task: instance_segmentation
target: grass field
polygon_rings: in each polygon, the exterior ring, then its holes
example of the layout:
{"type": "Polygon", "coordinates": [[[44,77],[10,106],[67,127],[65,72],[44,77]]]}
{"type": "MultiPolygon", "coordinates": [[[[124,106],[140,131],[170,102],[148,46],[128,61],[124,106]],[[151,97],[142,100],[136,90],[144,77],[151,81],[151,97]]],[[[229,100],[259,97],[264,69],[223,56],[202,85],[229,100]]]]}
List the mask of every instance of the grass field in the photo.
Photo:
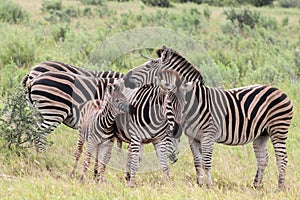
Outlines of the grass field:
{"type": "MultiPolygon", "coordinates": [[[[264,181],[264,187],[256,190],[252,186],[253,179],[256,171],[256,162],[251,144],[233,147],[216,144],[213,155],[212,177],[214,182],[212,189],[199,188],[196,184],[192,155],[186,144],[182,143],[182,150],[178,161],[170,166],[171,182],[164,182],[163,173],[159,170],[137,174],[136,188],[127,187],[123,171],[110,167],[105,172],[105,182],[102,186],[94,183],[92,176],[92,164],[84,183],[79,182],[79,178],[83,163],[81,158],[75,179],[70,180],[69,175],[73,166],[73,156],[77,140],[77,132],[63,125],[56,129],[48,138],[53,143],[45,153],[37,154],[33,149],[21,156],[4,148],[0,149],[0,199],[231,199],[300,199],[300,121],[300,86],[299,82],[300,68],[300,8],[293,8],[287,9],[276,6],[259,8],[250,7],[251,10],[258,11],[266,18],[263,25],[258,25],[254,30],[246,29],[239,31],[225,18],[224,11],[229,7],[216,7],[190,3],[182,4],[174,3],[172,8],[157,8],[149,7],[138,1],[121,2],[107,1],[95,11],[97,7],[93,6],[82,5],[80,1],[68,0],[63,1],[64,8],[74,8],[82,11],[86,8],[91,8],[94,14],[90,16],[84,16],[70,17],[70,21],[51,21],[44,19],[51,17],[49,12],[41,11],[42,1],[36,0],[12,0],[29,13],[29,21],[18,24],[0,23],[1,48],[0,53],[1,90],[9,90],[17,85],[21,78],[36,64],[46,60],[56,60],[84,67],[89,60],[89,56],[100,43],[111,36],[126,30],[151,26],[173,29],[192,38],[204,47],[216,64],[223,78],[222,82],[225,88],[237,87],[248,84],[269,83],[278,87],[290,97],[294,105],[294,115],[287,142],[287,148],[289,161],[286,172],[286,190],[277,191],[277,168],[273,148],[270,141],[268,146],[269,154],[269,164],[265,172],[264,181]],[[206,8],[211,15],[206,19],[202,14],[206,8]],[[16,68],[17,63],[22,57],[25,62],[16,68]],[[19,50],[18,59],[14,59],[15,49],[19,50]],[[196,13],[193,9],[197,9],[200,14],[196,13]],[[11,60],[6,62],[6,56],[11,60]],[[202,20],[196,22],[197,17],[202,20]],[[57,34],[63,34],[57,38],[57,34]]],[[[147,160],[147,152],[153,152],[152,146],[147,144],[143,161],[147,160]]],[[[125,72],[129,69],[125,62],[118,70],[125,72]]]]}

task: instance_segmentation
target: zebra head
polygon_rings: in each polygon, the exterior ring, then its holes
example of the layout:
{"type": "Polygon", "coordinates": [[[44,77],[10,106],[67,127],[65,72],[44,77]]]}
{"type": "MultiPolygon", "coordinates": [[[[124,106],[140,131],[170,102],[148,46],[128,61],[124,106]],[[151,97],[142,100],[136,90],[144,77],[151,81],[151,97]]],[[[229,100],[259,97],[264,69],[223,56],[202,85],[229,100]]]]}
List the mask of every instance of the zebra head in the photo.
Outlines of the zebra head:
{"type": "Polygon", "coordinates": [[[132,69],[124,76],[125,86],[132,89],[138,87],[140,87],[145,84],[152,83],[158,83],[156,78],[159,72],[163,70],[173,70],[177,72],[181,79],[187,82],[190,81],[194,81],[198,80],[199,82],[203,82],[203,77],[199,71],[194,65],[181,55],[177,52],[170,48],[163,46],[163,48],[157,49],[156,53],[159,58],[155,59],[151,59],[143,64],[137,67],[132,69]]]}
{"type": "Polygon", "coordinates": [[[130,109],[130,107],[127,99],[123,93],[124,87],[124,83],[123,79],[117,79],[114,84],[112,84],[108,85],[107,89],[107,93],[104,98],[104,102],[103,105],[105,105],[105,101],[110,101],[111,107],[113,112],[117,114],[122,113],[129,113],[130,109]]]}
{"type": "MultiPolygon", "coordinates": [[[[186,93],[193,89],[194,84],[193,82],[183,83],[180,78],[177,72],[173,70],[164,70],[159,72],[158,77],[158,81],[160,86],[166,93],[163,107],[165,111],[168,127],[166,133],[171,139],[175,148],[175,152],[169,156],[173,156],[178,153],[178,145],[180,141],[180,137],[182,134],[182,125],[184,121],[184,107],[186,103],[186,93]]],[[[172,160],[172,158],[169,159],[172,160]]]]}

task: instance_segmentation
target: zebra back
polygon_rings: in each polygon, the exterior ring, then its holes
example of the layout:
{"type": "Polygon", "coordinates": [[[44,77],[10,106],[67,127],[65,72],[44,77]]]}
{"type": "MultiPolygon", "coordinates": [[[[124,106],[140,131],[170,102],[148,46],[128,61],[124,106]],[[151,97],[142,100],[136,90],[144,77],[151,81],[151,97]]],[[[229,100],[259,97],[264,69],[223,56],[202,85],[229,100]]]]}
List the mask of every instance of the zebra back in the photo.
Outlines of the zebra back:
{"type": "Polygon", "coordinates": [[[21,82],[21,84],[24,88],[26,86],[27,82],[29,82],[40,75],[46,72],[62,72],[71,73],[75,74],[89,77],[104,78],[122,78],[123,74],[119,72],[111,71],[94,71],[88,70],[71,65],[56,61],[46,61],[41,63],[40,63],[31,69],[31,70],[28,74],[24,76],[21,82]]]}
{"type": "Polygon", "coordinates": [[[105,90],[108,84],[113,83],[117,80],[115,79],[110,79],[94,78],[82,76],[64,72],[46,72],[37,77],[27,85],[28,92],[27,97],[30,103],[36,102],[35,106],[38,108],[44,120],[44,124],[56,124],[55,127],[59,124],[63,122],[68,126],[72,128],[77,128],[78,124],[79,116],[79,110],[78,108],[80,104],[86,101],[96,99],[102,99],[104,96],[105,90]]]}

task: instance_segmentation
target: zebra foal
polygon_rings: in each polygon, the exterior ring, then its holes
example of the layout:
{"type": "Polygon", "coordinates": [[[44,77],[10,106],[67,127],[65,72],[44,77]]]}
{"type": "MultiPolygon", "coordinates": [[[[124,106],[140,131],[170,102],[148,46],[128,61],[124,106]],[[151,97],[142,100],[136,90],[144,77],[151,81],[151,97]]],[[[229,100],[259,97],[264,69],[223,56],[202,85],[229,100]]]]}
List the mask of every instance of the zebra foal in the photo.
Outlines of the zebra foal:
{"type": "Polygon", "coordinates": [[[103,174],[111,156],[111,152],[113,147],[115,136],[115,118],[118,114],[122,113],[129,112],[129,107],[128,102],[126,98],[123,93],[124,86],[122,80],[120,79],[112,86],[108,86],[103,101],[99,100],[91,100],[86,102],[81,105],[80,114],[80,121],[78,130],[79,136],[76,150],[75,154],[75,161],[73,169],[70,175],[73,178],[77,165],[78,161],[82,152],[83,145],[86,140],[87,142],[87,147],[82,174],[80,179],[83,180],[85,172],[89,168],[91,155],[93,150],[96,150],[96,157],[94,171],[97,176],[96,179],[98,181],[103,182],[103,174]],[[98,174],[98,154],[100,151],[100,169],[98,174]]]}

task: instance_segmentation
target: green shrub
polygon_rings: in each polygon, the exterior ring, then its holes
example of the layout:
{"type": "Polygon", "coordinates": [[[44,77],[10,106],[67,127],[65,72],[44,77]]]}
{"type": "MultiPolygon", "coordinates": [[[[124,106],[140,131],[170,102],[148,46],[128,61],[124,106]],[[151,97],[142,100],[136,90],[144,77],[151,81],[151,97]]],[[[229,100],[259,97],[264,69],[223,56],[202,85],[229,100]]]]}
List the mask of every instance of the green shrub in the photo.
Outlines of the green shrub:
{"type": "Polygon", "coordinates": [[[0,80],[1,88],[0,94],[2,92],[10,91],[11,89],[16,87],[20,85],[20,81],[22,80],[24,74],[25,74],[29,71],[25,68],[20,68],[13,63],[1,67],[0,72],[1,76],[0,80]]]}
{"type": "Polygon", "coordinates": [[[19,67],[26,66],[30,66],[33,62],[35,58],[35,43],[34,43],[32,38],[25,33],[20,34],[20,30],[15,30],[11,29],[8,31],[12,32],[8,35],[4,34],[6,32],[0,33],[1,37],[2,35],[0,43],[1,47],[0,52],[0,64],[5,65],[13,63],[19,67]]]}
{"type": "Polygon", "coordinates": [[[42,1],[42,5],[41,9],[42,11],[46,11],[50,12],[51,11],[55,11],[62,10],[62,0],[44,0],[42,1]]]}
{"type": "Polygon", "coordinates": [[[282,7],[286,8],[299,7],[300,9],[300,1],[298,0],[279,0],[279,5],[282,7]]]}
{"type": "Polygon", "coordinates": [[[169,0],[142,0],[143,3],[150,6],[159,7],[170,7],[171,5],[169,0]]]}
{"type": "Polygon", "coordinates": [[[6,147],[10,150],[15,150],[23,152],[27,147],[32,147],[35,141],[39,141],[47,145],[47,139],[42,135],[42,131],[38,128],[37,124],[41,119],[39,112],[33,107],[29,107],[25,97],[25,92],[23,88],[17,87],[16,89],[7,94],[6,101],[4,107],[0,112],[1,113],[0,120],[0,137],[2,141],[1,144],[3,144],[2,148],[6,147]]]}
{"type": "Polygon", "coordinates": [[[91,5],[103,5],[103,0],[80,0],[80,1],[82,4],[91,5]]]}
{"type": "Polygon", "coordinates": [[[61,23],[63,24],[58,24],[53,27],[51,31],[53,37],[56,42],[62,41],[62,43],[65,39],[67,34],[70,30],[70,28],[69,24],[65,23],[61,23]]]}
{"type": "Polygon", "coordinates": [[[244,2],[246,2],[257,7],[259,7],[268,5],[272,5],[274,0],[247,0],[244,2]]]}
{"type": "Polygon", "coordinates": [[[230,20],[233,23],[237,22],[239,27],[242,29],[245,25],[249,26],[252,30],[258,23],[260,18],[260,13],[255,11],[251,11],[250,9],[246,8],[245,8],[241,10],[233,9],[227,10],[223,13],[226,15],[226,19],[230,20]]]}
{"type": "Polygon", "coordinates": [[[27,21],[29,16],[28,12],[23,9],[19,5],[12,2],[8,0],[3,0],[5,1],[1,1],[0,8],[0,21],[5,22],[12,23],[16,24],[25,21],[27,21]]]}
{"type": "Polygon", "coordinates": [[[204,3],[203,2],[203,0],[177,0],[174,2],[184,3],[188,2],[192,2],[198,4],[204,3]]]}
{"type": "Polygon", "coordinates": [[[278,24],[277,20],[273,17],[269,17],[261,16],[259,19],[259,26],[267,29],[276,30],[278,29],[278,24]]]}

